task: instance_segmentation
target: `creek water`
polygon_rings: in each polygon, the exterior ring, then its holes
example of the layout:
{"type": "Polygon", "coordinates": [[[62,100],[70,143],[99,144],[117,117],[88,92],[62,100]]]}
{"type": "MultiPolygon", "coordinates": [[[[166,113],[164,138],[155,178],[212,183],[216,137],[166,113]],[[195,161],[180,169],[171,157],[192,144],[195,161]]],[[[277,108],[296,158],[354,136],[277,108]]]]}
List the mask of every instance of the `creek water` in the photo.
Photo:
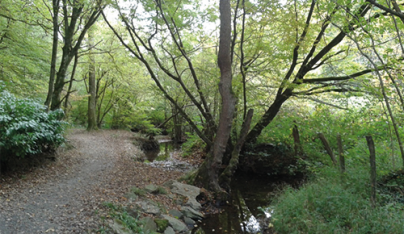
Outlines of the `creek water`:
{"type": "MultiPolygon", "coordinates": [[[[295,185],[299,182],[294,178],[277,178],[266,176],[251,174],[236,174],[232,179],[230,199],[228,204],[222,208],[219,213],[207,214],[201,222],[197,222],[197,226],[192,231],[193,234],[209,234],[213,233],[218,234],[258,234],[271,233],[268,227],[272,212],[271,203],[276,193],[285,185],[295,185]]],[[[190,170],[192,166],[174,159],[173,154],[178,153],[180,148],[167,141],[161,141],[159,150],[146,152],[146,157],[152,166],[165,168],[171,170],[181,170],[185,171],[190,170]]]]}

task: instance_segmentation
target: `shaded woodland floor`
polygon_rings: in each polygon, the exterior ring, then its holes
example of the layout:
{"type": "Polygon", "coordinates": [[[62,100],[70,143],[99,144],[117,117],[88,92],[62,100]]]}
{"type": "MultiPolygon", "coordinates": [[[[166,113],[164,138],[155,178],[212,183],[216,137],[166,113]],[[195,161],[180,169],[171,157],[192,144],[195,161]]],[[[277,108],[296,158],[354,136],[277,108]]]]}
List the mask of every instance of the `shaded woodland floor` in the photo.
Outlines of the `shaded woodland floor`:
{"type": "MultiPolygon", "coordinates": [[[[51,162],[23,173],[16,173],[0,177],[0,234],[23,233],[93,233],[106,223],[99,217],[108,215],[106,209],[101,203],[106,202],[113,202],[124,204],[128,200],[124,197],[132,186],[142,187],[150,183],[158,185],[181,176],[181,172],[165,170],[151,167],[133,159],[143,154],[132,142],[132,134],[126,131],[110,130],[102,130],[90,133],[84,130],[71,130],[67,137],[68,142],[65,147],[60,148],[57,153],[56,162],[51,162]]],[[[173,205],[168,201],[158,201],[169,207],[173,205]]],[[[161,198],[155,197],[148,197],[153,200],[161,198]]]]}

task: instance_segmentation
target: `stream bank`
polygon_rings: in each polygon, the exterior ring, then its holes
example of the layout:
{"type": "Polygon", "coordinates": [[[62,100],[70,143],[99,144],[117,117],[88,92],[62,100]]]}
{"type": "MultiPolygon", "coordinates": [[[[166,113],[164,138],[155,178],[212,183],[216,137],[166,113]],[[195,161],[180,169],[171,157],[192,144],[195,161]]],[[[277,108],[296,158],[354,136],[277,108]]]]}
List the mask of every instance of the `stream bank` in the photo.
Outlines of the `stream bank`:
{"type": "MultiPolygon", "coordinates": [[[[271,233],[269,226],[272,211],[270,207],[272,199],[285,186],[289,186],[298,187],[302,180],[299,176],[295,177],[287,176],[271,176],[267,174],[245,173],[239,172],[234,176],[231,186],[231,198],[227,206],[221,207],[220,212],[210,212],[208,207],[204,207],[205,215],[203,219],[197,222],[191,233],[199,234],[218,233],[227,234],[232,233],[236,234],[243,233],[247,234],[267,233],[271,233]]],[[[169,141],[160,141],[160,150],[146,152],[143,161],[147,164],[153,167],[164,168],[167,170],[179,170],[185,172],[196,168],[196,166],[177,159],[181,156],[180,147],[176,147],[169,141]]]]}

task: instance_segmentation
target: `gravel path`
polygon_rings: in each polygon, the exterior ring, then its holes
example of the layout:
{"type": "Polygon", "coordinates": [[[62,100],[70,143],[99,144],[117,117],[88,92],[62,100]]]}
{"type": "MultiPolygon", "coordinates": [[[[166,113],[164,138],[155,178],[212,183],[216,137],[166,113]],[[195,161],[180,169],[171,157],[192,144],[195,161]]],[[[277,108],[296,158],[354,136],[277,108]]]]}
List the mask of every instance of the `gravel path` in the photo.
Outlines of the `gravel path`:
{"type": "Polygon", "coordinates": [[[100,225],[96,219],[97,213],[103,198],[99,197],[104,192],[101,188],[111,180],[121,159],[133,161],[132,156],[141,152],[130,142],[130,133],[122,131],[100,131],[89,133],[83,130],[74,130],[69,134],[68,141],[74,148],[58,152],[58,161],[36,169],[16,179],[4,178],[0,181],[0,234],[47,233],[93,233],[100,225]]]}

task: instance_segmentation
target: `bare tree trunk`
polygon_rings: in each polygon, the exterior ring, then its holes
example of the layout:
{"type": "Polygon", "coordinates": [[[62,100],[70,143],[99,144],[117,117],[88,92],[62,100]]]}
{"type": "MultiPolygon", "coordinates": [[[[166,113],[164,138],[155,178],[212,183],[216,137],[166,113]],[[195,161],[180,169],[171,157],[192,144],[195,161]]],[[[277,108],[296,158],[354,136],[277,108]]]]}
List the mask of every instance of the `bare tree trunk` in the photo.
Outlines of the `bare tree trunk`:
{"type": "Polygon", "coordinates": [[[68,113],[68,106],[70,94],[75,91],[71,91],[74,80],[74,78],[78,62],[78,55],[77,52],[74,58],[74,63],[72,73],[70,77],[70,79],[68,89],[66,95],[64,99],[64,108],[66,117],[67,119],[68,113]]]}
{"type": "Polygon", "coordinates": [[[94,55],[92,52],[92,47],[94,46],[93,39],[93,30],[91,29],[89,30],[88,31],[88,40],[90,49],[89,52],[89,87],[88,108],[88,123],[87,130],[89,131],[97,129],[96,104],[96,94],[97,96],[96,89],[95,67],[95,60],[94,55]]]}
{"type": "Polygon", "coordinates": [[[232,121],[235,108],[235,99],[232,92],[232,81],[231,58],[231,15],[230,0],[220,0],[220,20],[221,24],[220,31],[220,38],[218,58],[218,63],[221,74],[219,86],[219,90],[222,98],[221,110],[217,132],[211,149],[204,163],[199,170],[198,173],[197,179],[206,184],[207,182],[207,187],[214,192],[216,197],[220,200],[225,200],[227,193],[219,186],[219,175],[223,157],[230,135],[232,127],[232,121]]]}
{"type": "Polygon", "coordinates": [[[48,88],[48,92],[46,100],[44,104],[47,108],[48,110],[52,99],[52,95],[54,90],[54,86],[56,70],[56,63],[57,57],[58,43],[59,23],[58,21],[59,7],[60,0],[52,0],[53,16],[52,15],[53,27],[53,38],[51,64],[49,81],[48,88]]]}
{"type": "Polygon", "coordinates": [[[62,59],[56,77],[53,93],[52,92],[51,110],[55,110],[60,108],[62,102],[61,98],[63,90],[65,83],[65,79],[67,72],[69,66],[73,58],[79,49],[84,38],[86,34],[89,29],[95,22],[98,18],[105,5],[102,5],[102,1],[97,3],[97,5],[93,8],[91,8],[89,12],[83,13],[84,8],[84,4],[80,3],[81,4],[75,3],[77,4],[70,5],[70,1],[62,0],[63,18],[63,23],[64,33],[63,37],[64,45],[62,49],[62,59]],[[83,17],[88,17],[83,25],[78,25],[83,22],[83,17]],[[69,11],[71,11],[71,15],[69,15],[69,11]],[[84,14],[88,13],[88,15],[84,14]]]}

